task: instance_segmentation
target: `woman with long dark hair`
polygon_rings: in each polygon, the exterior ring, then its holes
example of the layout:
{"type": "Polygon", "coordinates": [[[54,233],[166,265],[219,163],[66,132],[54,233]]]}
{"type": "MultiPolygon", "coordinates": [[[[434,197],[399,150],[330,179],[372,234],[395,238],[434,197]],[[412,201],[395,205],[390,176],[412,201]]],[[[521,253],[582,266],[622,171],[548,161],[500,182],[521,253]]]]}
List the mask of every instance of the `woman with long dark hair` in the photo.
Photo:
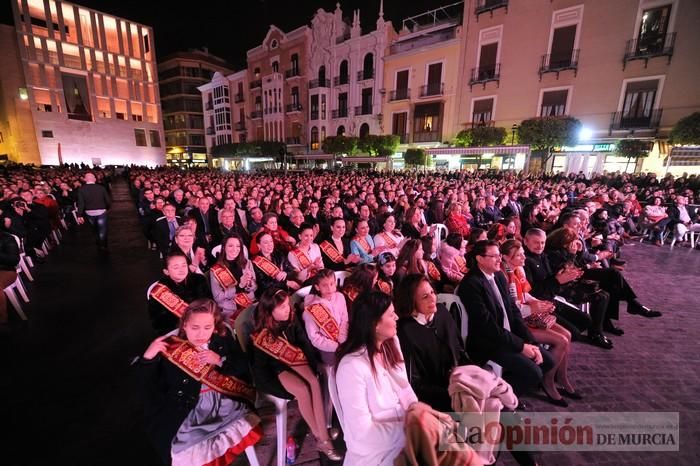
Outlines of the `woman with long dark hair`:
{"type": "Polygon", "coordinates": [[[272,287],[295,291],[301,287],[297,280],[297,273],[290,264],[287,258],[287,254],[275,250],[274,240],[269,232],[262,231],[256,237],[254,241],[258,245],[259,253],[252,260],[254,267],[257,286],[256,298],[266,289],[272,287]]]}
{"type": "Polygon", "coordinates": [[[285,290],[269,288],[261,295],[255,314],[255,328],[251,336],[253,373],[257,389],[278,397],[297,400],[301,414],[317,441],[318,450],[334,462],[343,458],[333,447],[326,424],[322,394],[318,379],[314,370],[317,365],[317,354],[299,320],[295,318],[295,314],[289,303],[289,295],[285,290]]]}
{"type": "Polygon", "coordinates": [[[235,234],[224,238],[222,245],[222,250],[216,262],[210,270],[210,281],[213,298],[222,310],[225,317],[233,321],[238,313],[253,303],[255,298],[256,282],[252,262],[247,259],[243,253],[244,244],[241,238],[235,234]]]}
{"type": "Polygon", "coordinates": [[[364,292],[374,289],[378,278],[378,272],[375,264],[364,263],[357,266],[345,280],[342,288],[342,292],[346,298],[348,308],[351,308],[352,304],[358,295],[364,292]]]}
{"type": "Polygon", "coordinates": [[[396,229],[396,218],[394,214],[387,212],[379,218],[378,224],[380,231],[374,238],[375,247],[380,248],[384,247],[384,250],[391,252],[397,258],[399,254],[399,251],[402,247],[406,239],[400,231],[396,229]]]}
{"type": "MultiPolygon", "coordinates": [[[[348,449],[344,464],[348,466],[392,466],[397,457],[411,454],[403,451],[408,439],[416,442],[415,448],[406,449],[413,452],[413,458],[422,456],[420,449],[431,443],[424,438],[436,433],[436,428],[444,433],[444,425],[439,425],[444,416],[419,401],[409,382],[397,337],[397,317],[390,296],[377,290],[360,295],[354,304],[347,341],[338,348],[337,357],[336,385],[344,418],[344,437],[348,449]],[[422,423],[413,422],[416,416],[421,417],[422,423]]],[[[460,451],[430,452],[432,457],[440,457],[441,464],[481,464],[472,450],[467,447],[460,451]]]]}

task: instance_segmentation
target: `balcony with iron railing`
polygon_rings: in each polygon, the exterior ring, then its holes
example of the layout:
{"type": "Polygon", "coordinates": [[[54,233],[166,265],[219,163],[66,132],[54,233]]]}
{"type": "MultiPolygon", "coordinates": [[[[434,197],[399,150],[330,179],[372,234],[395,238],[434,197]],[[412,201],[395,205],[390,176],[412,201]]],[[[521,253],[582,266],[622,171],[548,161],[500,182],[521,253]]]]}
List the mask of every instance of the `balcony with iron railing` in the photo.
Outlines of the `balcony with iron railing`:
{"type": "Polygon", "coordinates": [[[360,106],[356,106],[355,109],[354,113],[356,116],[361,115],[371,115],[372,113],[372,105],[362,105],[360,106]]]}
{"type": "Polygon", "coordinates": [[[292,68],[285,71],[285,78],[288,79],[295,77],[300,77],[300,70],[297,68],[292,68]]]}
{"type": "Polygon", "coordinates": [[[250,117],[252,119],[258,119],[262,118],[263,113],[262,110],[258,110],[251,112],[250,117]]]}
{"type": "Polygon", "coordinates": [[[262,80],[258,79],[251,82],[250,83],[250,89],[262,88],[262,80]]]}
{"type": "Polygon", "coordinates": [[[490,13],[491,17],[493,17],[493,11],[504,7],[507,14],[508,8],[508,0],[476,0],[475,4],[474,13],[476,16],[478,23],[479,16],[484,13],[490,13]]]}
{"type": "Polygon", "coordinates": [[[394,135],[399,137],[399,140],[400,144],[408,144],[409,140],[409,135],[405,133],[401,134],[394,134],[394,135]]]}
{"type": "Polygon", "coordinates": [[[644,60],[646,69],[649,59],[662,56],[667,56],[669,65],[673,54],[676,36],[676,32],[663,35],[657,35],[647,34],[637,39],[627,40],[626,49],[623,60],[623,71],[629,61],[636,60],[644,60]]]}
{"type": "Polygon", "coordinates": [[[310,114],[310,120],[318,120],[319,118],[319,114],[318,110],[314,111],[311,111],[310,114]]]}
{"type": "Polygon", "coordinates": [[[440,142],[441,137],[439,131],[426,131],[424,132],[415,132],[413,135],[413,143],[428,142],[440,142]]]}
{"type": "Polygon", "coordinates": [[[390,101],[394,101],[405,100],[410,99],[410,90],[409,88],[406,88],[402,89],[398,89],[390,91],[389,100],[390,101]]]}
{"type": "Polygon", "coordinates": [[[329,88],[330,86],[330,80],[328,79],[324,79],[320,80],[318,79],[314,79],[310,81],[308,85],[309,89],[320,88],[329,88]]]}
{"type": "Polygon", "coordinates": [[[369,80],[374,78],[374,69],[364,69],[366,70],[361,70],[357,72],[357,81],[369,80]]]}
{"type": "Polygon", "coordinates": [[[342,75],[334,77],[333,79],[333,83],[336,87],[341,85],[345,85],[349,83],[349,75],[345,74],[347,75],[342,75]]]}
{"type": "Polygon", "coordinates": [[[281,105],[272,105],[270,106],[265,108],[264,113],[266,115],[270,114],[281,113],[281,105]]]}
{"type": "Polygon", "coordinates": [[[240,121],[240,122],[235,123],[235,130],[238,131],[246,131],[246,127],[244,122],[240,121]]]}
{"type": "Polygon", "coordinates": [[[240,93],[238,93],[234,95],[234,101],[235,103],[239,103],[244,102],[244,94],[240,93]]]}
{"type": "Polygon", "coordinates": [[[663,109],[655,109],[637,114],[631,114],[623,112],[614,112],[611,116],[610,131],[617,130],[655,130],[659,128],[660,122],[662,115],[663,109]]]}
{"type": "Polygon", "coordinates": [[[301,112],[303,109],[302,105],[298,103],[294,103],[286,105],[286,113],[301,112]]]}
{"type": "Polygon", "coordinates": [[[547,54],[542,56],[539,71],[540,80],[542,79],[542,75],[546,73],[556,73],[558,80],[560,72],[568,70],[574,70],[574,77],[577,73],[579,55],[580,49],[573,49],[570,54],[547,54]]]}
{"type": "Polygon", "coordinates": [[[487,121],[483,121],[479,120],[478,121],[474,121],[468,122],[465,126],[469,128],[486,127],[495,127],[495,121],[491,120],[487,121]]]}
{"type": "Polygon", "coordinates": [[[332,115],[331,115],[333,119],[344,118],[348,117],[348,108],[346,107],[342,107],[336,110],[332,110],[332,115]]]}
{"type": "Polygon", "coordinates": [[[420,97],[425,97],[442,96],[444,93],[444,83],[430,83],[420,87],[420,97]]]}
{"type": "Polygon", "coordinates": [[[214,127],[207,127],[206,130],[206,134],[209,135],[213,135],[215,134],[215,130],[214,127]]]}
{"type": "Polygon", "coordinates": [[[479,68],[472,68],[469,84],[471,89],[475,84],[482,84],[484,89],[485,89],[487,82],[496,82],[498,87],[500,84],[500,62],[492,65],[477,67],[479,68]]]}

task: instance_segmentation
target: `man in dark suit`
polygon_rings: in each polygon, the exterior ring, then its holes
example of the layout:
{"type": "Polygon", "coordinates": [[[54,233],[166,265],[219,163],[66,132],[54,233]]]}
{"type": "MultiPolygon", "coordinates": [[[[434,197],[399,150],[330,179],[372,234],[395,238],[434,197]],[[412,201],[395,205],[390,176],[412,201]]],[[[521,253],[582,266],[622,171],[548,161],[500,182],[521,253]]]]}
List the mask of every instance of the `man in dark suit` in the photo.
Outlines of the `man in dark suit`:
{"type": "Polygon", "coordinates": [[[166,204],[163,208],[163,212],[164,216],[158,219],[155,223],[153,229],[153,234],[158,250],[164,258],[168,254],[177,229],[180,224],[180,217],[176,216],[176,207],[171,204],[166,204]]]}
{"type": "Polygon", "coordinates": [[[498,222],[504,218],[504,216],[499,207],[495,205],[496,199],[494,195],[486,196],[486,205],[484,213],[484,218],[487,223],[494,223],[498,222]]]}
{"type": "Polygon", "coordinates": [[[208,198],[204,197],[198,200],[198,209],[194,210],[194,217],[197,222],[197,231],[202,233],[208,246],[212,243],[213,236],[218,229],[218,216],[216,210],[210,207],[210,202],[208,198]]]}
{"type": "Polygon", "coordinates": [[[480,241],[475,244],[472,252],[476,262],[459,285],[457,293],[467,310],[469,321],[469,325],[466,349],[471,358],[478,364],[482,364],[489,360],[496,362],[504,368],[504,377],[512,386],[518,396],[535,389],[541,382],[544,374],[553,367],[553,360],[549,352],[541,348],[523,321],[519,309],[508,291],[507,280],[504,274],[500,271],[501,259],[498,242],[492,241],[480,241]]]}
{"type": "Polygon", "coordinates": [[[516,216],[520,217],[523,208],[521,204],[518,199],[518,192],[512,191],[509,196],[509,200],[507,204],[503,209],[502,213],[504,217],[516,216]]]}

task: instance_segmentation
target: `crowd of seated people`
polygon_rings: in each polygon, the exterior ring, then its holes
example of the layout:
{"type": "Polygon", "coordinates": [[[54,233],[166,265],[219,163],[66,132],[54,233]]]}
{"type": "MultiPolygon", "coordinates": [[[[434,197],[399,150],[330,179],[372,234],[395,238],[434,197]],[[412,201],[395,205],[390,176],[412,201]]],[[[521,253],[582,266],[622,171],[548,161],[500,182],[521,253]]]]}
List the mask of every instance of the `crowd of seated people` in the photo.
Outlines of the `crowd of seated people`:
{"type": "MultiPolygon", "coordinates": [[[[453,391],[495,363],[502,367],[501,391],[488,402],[502,409],[528,409],[521,397],[541,390],[552,404],[562,407],[582,398],[568,369],[572,342],[582,341],[608,350],[614,348],[611,336],[621,336],[619,304],[624,300],[628,313],[652,319],[662,314],[642,304],[625,277],[624,243],[641,234],[641,226],[653,220],[655,242],[666,229],[682,240],[687,232],[700,230],[696,211],[688,207],[698,196],[698,177],[658,178],[652,175],[605,175],[587,179],[581,175],[531,176],[514,174],[377,172],[278,174],[253,174],[132,168],[127,175],[144,234],[165,259],[164,275],[148,298],[154,329],[160,335],[187,324],[182,319],[193,305],[212,296],[229,328],[247,328],[245,357],[250,364],[248,378],[259,391],[289,399],[295,398],[321,453],[334,460],[343,456],[332,444],[337,432],[327,429],[317,375],[329,370],[336,373],[340,405],[349,422],[341,423],[347,445],[346,464],[392,464],[396,456],[456,454],[467,464],[493,463],[493,452],[416,452],[415,415],[439,420],[442,412],[455,410],[453,391]],[[459,332],[451,311],[435,304],[439,293],[455,293],[469,316],[466,340],[459,332]],[[675,204],[656,219],[641,204],[660,205],[666,201],[675,204]],[[579,312],[583,325],[570,313],[579,312]],[[562,301],[568,312],[558,312],[562,301]]],[[[530,455],[516,455],[519,464],[534,464],[530,455]]],[[[154,360],[154,342],[144,359],[154,360]]]]}

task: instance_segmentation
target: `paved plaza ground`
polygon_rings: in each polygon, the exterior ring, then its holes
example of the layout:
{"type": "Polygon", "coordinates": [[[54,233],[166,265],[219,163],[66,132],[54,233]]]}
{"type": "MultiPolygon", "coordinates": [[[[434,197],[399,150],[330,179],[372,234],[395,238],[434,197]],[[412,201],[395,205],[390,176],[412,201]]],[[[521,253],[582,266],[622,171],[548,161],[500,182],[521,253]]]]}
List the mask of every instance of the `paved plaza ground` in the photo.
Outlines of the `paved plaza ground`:
{"type": "MultiPolygon", "coordinates": [[[[135,394],[131,359],[143,351],[153,336],[146,310],[146,287],[160,275],[157,254],[147,250],[125,183],[121,179],[114,184],[114,206],[110,214],[110,257],[98,257],[87,226],[65,233],[63,243],[51,253],[46,263],[35,267],[35,282],[27,284],[32,302],[24,307],[30,319],[26,324],[13,319],[10,331],[0,335],[0,417],[5,427],[0,448],[1,465],[20,466],[40,464],[104,466],[108,465],[155,466],[159,463],[141,431],[139,403],[135,394]]],[[[629,263],[625,274],[645,304],[664,313],[663,317],[651,320],[623,312],[620,324],[627,334],[614,338],[615,349],[608,351],[577,342],[573,346],[571,377],[585,400],[571,403],[568,411],[667,411],[680,413],[680,451],[671,453],[653,452],[612,452],[542,453],[537,456],[540,465],[696,465],[700,456],[700,349],[698,334],[700,327],[700,252],[681,247],[674,250],[637,243],[624,247],[624,257],[629,263]]],[[[289,431],[303,442],[297,464],[319,464],[319,457],[293,403],[289,419],[289,431]]],[[[274,417],[268,408],[262,410],[266,436],[256,449],[262,465],[274,465],[275,446],[274,417]]],[[[529,399],[536,410],[551,411],[558,409],[539,398],[529,399]]],[[[504,453],[499,464],[516,464],[504,453]]],[[[247,464],[243,457],[235,464],[247,464]]]]}

